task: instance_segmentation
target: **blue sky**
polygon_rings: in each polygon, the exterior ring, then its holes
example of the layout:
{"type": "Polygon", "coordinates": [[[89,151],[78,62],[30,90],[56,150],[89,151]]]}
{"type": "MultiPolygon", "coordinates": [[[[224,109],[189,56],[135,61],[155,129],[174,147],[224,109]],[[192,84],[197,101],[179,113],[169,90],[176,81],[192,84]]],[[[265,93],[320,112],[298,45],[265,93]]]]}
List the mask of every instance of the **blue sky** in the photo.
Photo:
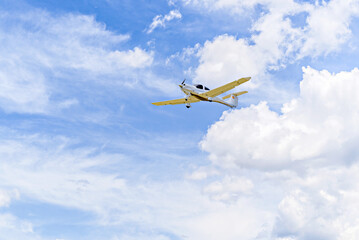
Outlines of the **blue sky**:
{"type": "Polygon", "coordinates": [[[357,93],[359,89],[358,51],[359,29],[359,1],[229,0],[198,0],[130,1],[100,0],[80,1],[0,0],[0,239],[153,239],[157,240],[204,239],[262,239],[285,240],[310,239],[357,239],[359,232],[357,203],[359,199],[358,170],[359,109],[357,93]],[[185,78],[188,82],[201,83],[213,88],[248,75],[253,79],[237,89],[250,91],[241,97],[238,109],[230,110],[220,104],[196,103],[189,110],[182,105],[156,107],[150,103],[184,96],[177,85],[185,78]]]}

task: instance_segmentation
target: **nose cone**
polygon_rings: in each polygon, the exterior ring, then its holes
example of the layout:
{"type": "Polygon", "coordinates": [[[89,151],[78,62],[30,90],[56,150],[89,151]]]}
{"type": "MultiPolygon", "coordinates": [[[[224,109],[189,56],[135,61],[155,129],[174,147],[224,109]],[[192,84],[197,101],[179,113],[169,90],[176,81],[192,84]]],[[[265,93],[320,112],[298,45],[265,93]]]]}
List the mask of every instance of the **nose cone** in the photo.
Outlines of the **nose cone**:
{"type": "Polygon", "coordinates": [[[183,85],[179,85],[180,88],[183,88],[183,85]]]}

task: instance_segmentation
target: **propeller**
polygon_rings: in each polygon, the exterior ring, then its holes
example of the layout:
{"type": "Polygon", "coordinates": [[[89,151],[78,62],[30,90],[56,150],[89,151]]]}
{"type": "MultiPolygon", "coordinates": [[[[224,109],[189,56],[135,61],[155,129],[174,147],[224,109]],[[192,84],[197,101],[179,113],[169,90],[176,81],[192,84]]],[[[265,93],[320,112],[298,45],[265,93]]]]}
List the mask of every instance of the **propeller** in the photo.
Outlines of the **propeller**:
{"type": "Polygon", "coordinates": [[[181,84],[182,85],[184,85],[184,83],[186,79],[185,78],[181,84]]]}

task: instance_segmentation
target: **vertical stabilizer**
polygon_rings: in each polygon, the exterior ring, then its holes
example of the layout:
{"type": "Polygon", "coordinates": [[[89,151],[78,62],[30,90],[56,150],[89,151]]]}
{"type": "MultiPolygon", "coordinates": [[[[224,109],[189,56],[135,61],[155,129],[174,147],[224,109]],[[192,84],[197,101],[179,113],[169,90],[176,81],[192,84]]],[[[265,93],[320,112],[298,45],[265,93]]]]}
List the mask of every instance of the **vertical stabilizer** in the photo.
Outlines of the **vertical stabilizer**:
{"type": "Polygon", "coordinates": [[[227,103],[231,105],[233,106],[231,107],[237,107],[238,105],[238,96],[242,95],[249,92],[245,91],[241,91],[243,92],[240,92],[229,94],[223,97],[222,99],[224,100],[229,98],[228,102],[227,103]]]}
{"type": "Polygon", "coordinates": [[[234,107],[234,108],[238,106],[238,98],[235,94],[231,94],[229,99],[228,102],[228,103],[234,107]]]}

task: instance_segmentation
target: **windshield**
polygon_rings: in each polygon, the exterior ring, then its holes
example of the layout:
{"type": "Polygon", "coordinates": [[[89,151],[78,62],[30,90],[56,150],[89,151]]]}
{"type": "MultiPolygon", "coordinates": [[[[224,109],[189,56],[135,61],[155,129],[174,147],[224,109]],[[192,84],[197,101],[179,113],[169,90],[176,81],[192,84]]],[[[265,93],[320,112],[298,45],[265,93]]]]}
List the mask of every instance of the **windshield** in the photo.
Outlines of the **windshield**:
{"type": "Polygon", "coordinates": [[[200,89],[204,90],[202,89],[209,91],[207,90],[211,90],[210,89],[200,84],[195,84],[197,85],[193,85],[197,88],[200,89]]]}

